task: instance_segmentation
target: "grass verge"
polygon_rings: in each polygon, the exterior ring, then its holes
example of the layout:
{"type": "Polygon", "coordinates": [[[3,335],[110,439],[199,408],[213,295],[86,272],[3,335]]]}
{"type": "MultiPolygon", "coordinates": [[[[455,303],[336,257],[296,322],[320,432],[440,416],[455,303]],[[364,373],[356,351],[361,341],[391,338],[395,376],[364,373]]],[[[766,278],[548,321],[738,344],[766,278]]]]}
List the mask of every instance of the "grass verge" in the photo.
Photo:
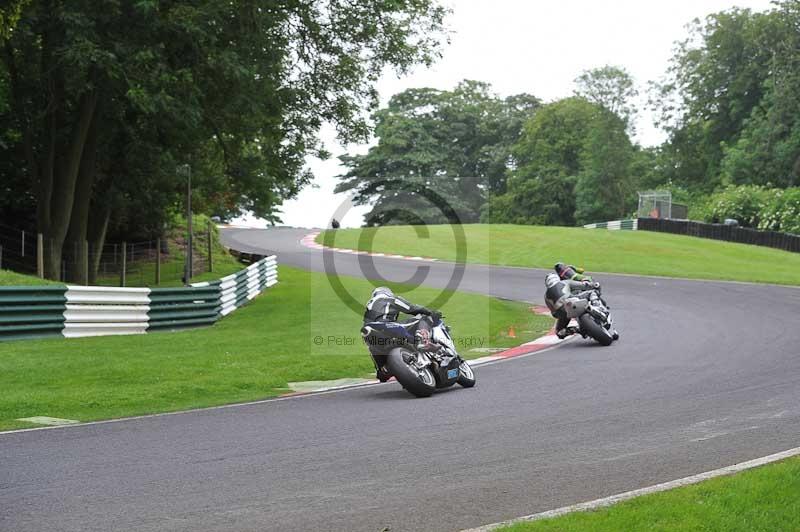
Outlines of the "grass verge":
{"type": "Polygon", "coordinates": [[[49,285],[57,285],[61,283],[38,278],[38,277],[26,275],[6,270],[0,270],[0,286],[26,286],[49,285]]]}
{"type": "MultiPolygon", "coordinates": [[[[593,230],[577,228],[476,224],[463,226],[466,246],[466,262],[512,266],[550,268],[558,261],[569,262],[592,271],[705,279],[762,282],[792,285],[800,285],[800,254],[762,247],[654,232],[593,230]]],[[[426,226],[391,226],[376,228],[336,230],[334,246],[347,248],[455,260],[457,247],[453,231],[450,225],[426,226]]],[[[325,232],[316,241],[323,242],[325,232]]]]}
{"type": "Polygon", "coordinates": [[[636,498],[607,508],[589,512],[578,512],[555,518],[518,524],[502,528],[502,532],[604,532],[632,530],[665,531],[675,532],[686,531],[752,532],[797,531],[800,527],[800,456],[725,477],[719,477],[694,485],[636,498]]]}
{"type": "MultiPolygon", "coordinates": [[[[213,327],[172,333],[92,338],[42,340],[0,343],[0,430],[33,426],[16,419],[35,416],[47,416],[85,421],[201,407],[260,399],[287,392],[289,382],[371,376],[374,368],[359,335],[361,316],[347,310],[329,284],[326,275],[280,266],[280,282],[245,307],[228,316],[213,327]]],[[[532,314],[524,304],[456,292],[442,308],[466,358],[487,354],[471,347],[510,347],[543,334],[552,324],[552,319],[532,314]],[[515,327],[517,338],[508,338],[508,327],[515,327]]],[[[341,277],[344,287],[359,301],[367,300],[373,285],[360,279],[341,277]]],[[[423,305],[440,292],[419,287],[404,294],[423,305]]]]}

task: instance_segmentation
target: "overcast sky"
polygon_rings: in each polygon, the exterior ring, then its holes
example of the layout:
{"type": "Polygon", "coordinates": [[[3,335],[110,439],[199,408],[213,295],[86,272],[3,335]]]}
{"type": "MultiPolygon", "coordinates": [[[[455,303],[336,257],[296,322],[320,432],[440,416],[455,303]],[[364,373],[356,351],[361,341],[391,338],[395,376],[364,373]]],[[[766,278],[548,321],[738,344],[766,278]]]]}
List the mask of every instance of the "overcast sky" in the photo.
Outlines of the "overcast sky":
{"type": "MultiPolygon", "coordinates": [[[[764,10],[771,6],[768,0],[683,0],[661,1],[622,0],[618,1],[581,0],[558,1],[528,0],[450,0],[452,12],[447,23],[452,33],[450,44],[445,46],[442,59],[429,69],[418,68],[402,79],[392,72],[385,73],[378,86],[382,105],[394,94],[411,87],[453,88],[461,79],[473,79],[489,82],[501,97],[523,92],[531,93],[546,102],[572,95],[575,77],[583,70],[610,64],[625,67],[636,80],[643,99],[648,81],[662,78],[676,42],[687,35],[686,25],[693,19],[736,6],[764,10]]],[[[316,188],[307,188],[294,200],[284,202],[282,219],[287,226],[325,227],[333,214],[346,198],[332,193],[338,175],[344,172],[335,157],[342,153],[364,153],[369,145],[352,145],[343,147],[337,143],[331,130],[327,128],[321,132],[322,138],[334,156],[326,162],[309,157],[308,164],[314,173],[316,188]]],[[[652,126],[652,115],[641,109],[636,125],[637,135],[635,140],[644,145],[659,144],[663,139],[663,134],[652,126]]],[[[367,208],[353,208],[343,220],[343,226],[360,226],[367,208]]]]}

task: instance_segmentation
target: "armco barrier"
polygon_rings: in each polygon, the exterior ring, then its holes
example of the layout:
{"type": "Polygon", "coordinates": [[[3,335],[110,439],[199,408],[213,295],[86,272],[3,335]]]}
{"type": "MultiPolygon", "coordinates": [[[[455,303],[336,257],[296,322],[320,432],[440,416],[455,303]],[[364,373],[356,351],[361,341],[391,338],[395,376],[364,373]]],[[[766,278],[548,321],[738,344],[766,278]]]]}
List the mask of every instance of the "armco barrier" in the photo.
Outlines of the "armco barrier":
{"type": "Polygon", "coordinates": [[[75,337],[132,334],[141,334],[145,332],[148,325],[149,296],[150,288],[127,288],[68,286],[66,293],[66,309],[64,313],[65,323],[62,335],[68,338],[75,337]]]}
{"type": "Polygon", "coordinates": [[[126,288],[67,286],[0,287],[0,341],[55,336],[73,337],[133,334],[212,325],[221,317],[232,312],[257,296],[266,288],[277,284],[277,261],[274,255],[253,263],[243,270],[213,282],[196,283],[188,287],[166,288],[126,288]]]}
{"type": "Polygon", "coordinates": [[[52,286],[14,287],[0,287],[0,341],[62,335],[65,320],[66,300],[65,294],[68,288],[62,284],[52,286]]]}
{"type": "Polygon", "coordinates": [[[237,308],[253,298],[266,288],[274,285],[277,281],[277,261],[275,256],[269,256],[248,266],[245,270],[232,274],[210,284],[218,284],[220,291],[221,315],[224,316],[232,312],[237,308]]]}
{"type": "Polygon", "coordinates": [[[582,227],[592,229],[625,230],[638,230],[638,219],[629,219],[627,220],[620,220],[587,224],[582,227]]]}
{"type": "Polygon", "coordinates": [[[714,224],[694,221],[650,218],[638,218],[638,224],[639,230],[648,231],[662,232],[755,245],[780,249],[792,252],[800,252],[800,235],[791,234],[772,231],[765,231],[722,224],[714,224]]]}
{"type": "Polygon", "coordinates": [[[220,318],[220,290],[218,285],[210,285],[194,286],[183,288],[154,288],[150,294],[150,307],[148,315],[148,330],[173,330],[181,328],[211,325],[220,318]]]}

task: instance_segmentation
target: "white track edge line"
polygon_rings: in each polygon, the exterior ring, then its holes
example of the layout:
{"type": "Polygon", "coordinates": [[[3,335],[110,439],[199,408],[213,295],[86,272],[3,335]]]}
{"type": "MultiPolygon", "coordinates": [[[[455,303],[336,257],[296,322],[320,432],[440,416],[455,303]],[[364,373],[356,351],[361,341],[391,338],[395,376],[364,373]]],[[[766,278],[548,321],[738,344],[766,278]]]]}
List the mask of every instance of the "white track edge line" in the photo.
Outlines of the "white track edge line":
{"type": "MultiPolygon", "coordinates": [[[[308,392],[289,393],[287,395],[246,402],[234,403],[176,411],[125,417],[110,419],[82,422],[70,425],[35,427],[0,431],[0,438],[6,435],[28,432],[75,428],[112,423],[127,422],[174,415],[194,413],[255,405],[288,400],[305,398],[331,394],[357,388],[387,384],[375,380],[367,382],[308,392]]],[[[573,338],[569,338],[559,343],[551,345],[531,352],[515,356],[495,359],[478,364],[475,367],[492,365],[497,363],[524,358],[546,352],[565,344],[573,338]]]]}
{"type": "Polygon", "coordinates": [[[645,495],[664,491],[694,484],[717,477],[729,475],[785,459],[800,455],[800,446],[784,451],[732,465],[686,477],[590,501],[525,516],[514,519],[464,530],[461,532],[490,532],[498,528],[519,523],[557,517],[573,512],[586,511],[607,507],[617,503],[645,495]]]}

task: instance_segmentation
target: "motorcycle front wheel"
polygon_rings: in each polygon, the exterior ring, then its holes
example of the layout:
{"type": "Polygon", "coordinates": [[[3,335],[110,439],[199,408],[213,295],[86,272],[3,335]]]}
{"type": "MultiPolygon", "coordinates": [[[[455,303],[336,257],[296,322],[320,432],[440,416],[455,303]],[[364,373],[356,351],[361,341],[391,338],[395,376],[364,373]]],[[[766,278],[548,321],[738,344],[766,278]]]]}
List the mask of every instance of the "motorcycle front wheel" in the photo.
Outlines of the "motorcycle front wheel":
{"type": "Polygon", "coordinates": [[[386,364],[389,370],[395,377],[398,382],[409,392],[417,397],[428,397],[432,395],[436,388],[436,382],[433,373],[429,367],[419,369],[413,365],[416,358],[416,354],[405,348],[395,348],[388,355],[386,364]]]}
{"type": "Polygon", "coordinates": [[[463,387],[468,388],[475,386],[476,380],[472,369],[469,365],[467,361],[462,360],[459,369],[459,375],[457,381],[457,383],[463,387]]]}

